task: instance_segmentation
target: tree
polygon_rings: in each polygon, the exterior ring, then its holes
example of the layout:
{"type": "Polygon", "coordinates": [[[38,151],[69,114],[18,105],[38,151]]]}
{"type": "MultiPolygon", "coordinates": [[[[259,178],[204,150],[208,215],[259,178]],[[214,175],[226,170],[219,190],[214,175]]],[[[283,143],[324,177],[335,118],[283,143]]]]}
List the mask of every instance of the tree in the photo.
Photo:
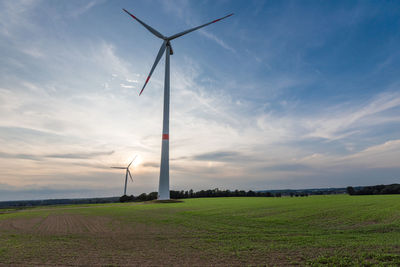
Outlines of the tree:
{"type": "Polygon", "coordinates": [[[124,195],[120,197],[119,200],[121,202],[128,202],[136,200],[134,199],[136,198],[132,195],[130,196],[124,195]]]}
{"type": "Polygon", "coordinates": [[[348,186],[346,189],[346,192],[350,195],[355,195],[356,193],[353,187],[352,186],[348,186]]]}
{"type": "Polygon", "coordinates": [[[137,198],[137,199],[141,201],[146,201],[147,199],[147,194],[145,193],[140,194],[137,198]]]}
{"type": "Polygon", "coordinates": [[[247,196],[249,197],[253,197],[257,195],[256,194],[254,191],[251,190],[247,192],[247,196]]]}
{"type": "Polygon", "coordinates": [[[157,199],[158,193],[159,192],[153,192],[149,193],[146,197],[146,200],[152,200],[157,199]]]}

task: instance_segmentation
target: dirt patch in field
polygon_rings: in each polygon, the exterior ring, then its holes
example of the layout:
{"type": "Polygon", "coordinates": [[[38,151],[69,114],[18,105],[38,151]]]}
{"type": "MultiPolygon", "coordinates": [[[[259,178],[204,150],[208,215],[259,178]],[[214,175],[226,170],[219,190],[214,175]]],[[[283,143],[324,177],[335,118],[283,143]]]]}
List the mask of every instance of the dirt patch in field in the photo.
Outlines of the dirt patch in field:
{"type": "Polygon", "coordinates": [[[34,217],[36,218],[18,218],[10,219],[0,220],[0,231],[10,231],[27,232],[34,231],[34,230],[39,223],[44,219],[42,218],[34,217]]]}
{"type": "Polygon", "coordinates": [[[7,253],[3,253],[4,257],[0,257],[0,264],[19,265],[80,265],[91,266],[95,265],[150,266],[160,266],[164,265],[183,266],[191,265],[202,266],[241,265],[236,257],[225,256],[203,251],[196,239],[196,233],[191,229],[179,226],[158,225],[134,222],[127,222],[113,218],[64,213],[50,213],[47,217],[7,219],[0,221],[0,239],[7,240],[14,240],[17,235],[18,243],[12,242],[8,244],[0,240],[0,248],[3,247],[7,253]]]}
{"type": "Polygon", "coordinates": [[[70,234],[93,233],[102,233],[109,232],[109,228],[107,226],[108,223],[110,223],[111,219],[103,217],[90,217],[81,215],[73,214],[54,214],[46,217],[37,227],[36,232],[44,234],[70,234]]]}

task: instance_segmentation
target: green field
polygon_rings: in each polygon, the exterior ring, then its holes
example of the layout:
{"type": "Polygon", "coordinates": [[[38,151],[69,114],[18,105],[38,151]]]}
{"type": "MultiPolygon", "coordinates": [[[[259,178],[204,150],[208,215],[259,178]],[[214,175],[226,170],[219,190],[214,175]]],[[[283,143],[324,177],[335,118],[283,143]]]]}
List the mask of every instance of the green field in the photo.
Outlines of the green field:
{"type": "Polygon", "coordinates": [[[44,207],[13,212],[8,210],[0,215],[0,264],[55,265],[200,265],[285,265],[328,265],[333,266],[364,265],[400,266],[400,195],[361,196],[333,195],[296,198],[285,197],[279,198],[218,198],[188,199],[181,203],[154,203],[148,204],[138,203],[44,207]]]}

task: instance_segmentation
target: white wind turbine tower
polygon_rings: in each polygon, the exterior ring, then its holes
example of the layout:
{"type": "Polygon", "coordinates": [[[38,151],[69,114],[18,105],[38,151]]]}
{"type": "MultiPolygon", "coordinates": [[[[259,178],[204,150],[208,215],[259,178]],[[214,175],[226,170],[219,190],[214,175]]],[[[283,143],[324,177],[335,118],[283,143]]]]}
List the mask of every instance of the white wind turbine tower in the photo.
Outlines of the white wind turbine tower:
{"type": "Polygon", "coordinates": [[[138,156],[134,156],[136,157],[131,161],[127,167],[112,167],[110,168],[119,169],[124,169],[126,170],[125,179],[124,191],[124,195],[126,195],[127,184],[128,174],[130,178],[133,183],[133,179],[131,174],[129,168],[136,158],[138,156]]]}
{"type": "Polygon", "coordinates": [[[153,28],[146,24],[135,16],[128,12],[126,9],[122,9],[137,21],[149,31],[157,37],[163,40],[163,42],[160,48],[154,63],[139,95],[141,95],[153,72],[164,53],[166,51],[165,71],[164,90],[163,122],[162,143],[160,173],[159,183],[158,198],[160,200],[166,200],[170,199],[169,182],[169,115],[170,93],[170,57],[173,53],[170,41],[186,34],[204,27],[233,15],[233,13],[207,23],[167,37],[163,35],[153,28]]]}

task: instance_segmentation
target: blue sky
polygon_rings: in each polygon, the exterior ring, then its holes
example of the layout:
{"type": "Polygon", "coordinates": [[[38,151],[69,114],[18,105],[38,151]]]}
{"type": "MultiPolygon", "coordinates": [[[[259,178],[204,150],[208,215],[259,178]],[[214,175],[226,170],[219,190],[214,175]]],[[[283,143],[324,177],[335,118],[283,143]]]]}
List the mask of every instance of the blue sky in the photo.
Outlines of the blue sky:
{"type": "Polygon", "coordinates": [[[121,195],[123,188],[123,174],[109,166],[125,164],[138,154],[139,160],[134,168],[135,182],[128,185],[128,194],[157,191],[160,160],[164,58],[160,62],[142,96],[138,95],[162,42],[121,10],[125,8],[165,35],[170,35],[234,12],[234,16],[172,41],[175,54],[171,58],[171,88],[170,165],[171,189],[196,190],[213,188],[254,190],[296,188],[336,187],[400,182],[400,51],[400,2],[356,1],[57,1],[33,1],[0,1],[0,200],[44,198],[108,196],[121,195]]]}

